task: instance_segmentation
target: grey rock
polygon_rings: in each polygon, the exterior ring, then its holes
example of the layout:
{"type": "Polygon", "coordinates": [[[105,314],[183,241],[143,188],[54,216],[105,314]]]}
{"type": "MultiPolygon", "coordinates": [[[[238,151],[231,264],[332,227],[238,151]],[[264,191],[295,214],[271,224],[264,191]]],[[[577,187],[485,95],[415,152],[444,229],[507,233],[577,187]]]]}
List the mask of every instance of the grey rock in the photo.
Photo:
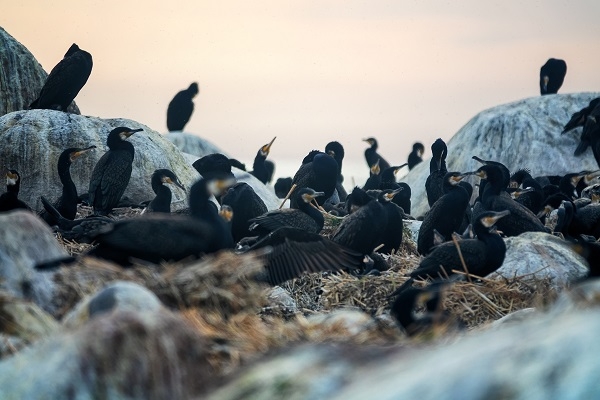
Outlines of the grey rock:
{"type": "MultiPolygon", "coordinates": [[[[573,153],[579,141],[581,128],[561,136],[562,128],[573,113],[588,105],[589,101],[600,96],[600,93],[576,93],[533,97],[485,110],[476,115],[447,142],[448,148],[447,166],[449,171],[468,172],[476,169],[481,165],[470,158],[475,155],[483,159],[502,162],[512,171],[522,168],[529,168],[533,176],[540,175],[561,175],[586,169],[596,170],[598,166],[589,148],[581,157],[575,157],[573,153]]],[[[412,190],[412,215],[416,217],[423,215],[429,208],[425,190],[425,182],[429,173],[429,160],[425,160],[408,173],[403,181],[409,184],[412,190]]]]}
{"type": "Polygon", "coordinates": [[[417,244],[419,231],[422,224],[422,221],[412,220],[403,220],[404,226],[404,232],[408,232],[410,235],[410,239],[417,244]]]}
{"type": "Polygon", "coordinates": [[[91,319],[107,313],[118,311],[143,312],[154,312],[158,311],[162,308],[162,304],[158,298],[150,291],[146,288],[133,282],[122,281],[118,281],[108,285],[98,292],[84,299],[64,318],[63,323],[65,327],[72,328],[80,326],[91,319]]]}
{"type": "Polygon", "coordinates": [[[278,286],[271,289],[267,294],[268,307],[280,308],[286,312],[292,313],[296,313],[298,310],[296,302],[290,295],[286,290],[278,286]]]}
{"type": "Polygon", "coordinates": [[[600,304],[600,279],[596,278],[592,278],[576,284],[567,290],[561,292],[558,299],[552,306],[550,312],[555,314],[559,313],[572,312],[573,310],[585,308],[596,307],[600,304]]]}
{"type": "Polygon", "coordinates": [[[198,136],[184,132],[170,132],[163,136],[173,143],[181,152],[190,154],[197,157],[202,157],[209,154],[220,153],[226,155],[221,149],[209,141],[198,136]]]}
{"type": "MultiPolygon", "coordinates": [[[[39,197],[43,195],[53,201],[60,196],[62,189],[58,175],[56,163],[61,152],[68,147],[86,147],[94,144],[97,148],[74,162],[71,167],[71,174],[80,195],[87,192],[92,171],[97,161],[107,151],[106,140],[108,134],[113,128],[121,126],[144,129],[128,139],[135,146],[135,155],[132,175],[124,196],[137,203],[154,198],[150,182],[151,175],[157,168],[170,168],[187,188],[198,179],[198,174],[184,158],[179,150],[162,135],[144,125],[131,120],[121,119],[102,119],[71,114],[50,110],[17,111],[0,117],[0,157],[7,167],[18,170],[23,180],[19,197],[31,207],[39,211],[42,207],[39,197]]],[[[173,201],[184,200],[187,196],[179,190],[173,190],[173,201]]]]}
{"type": "MultiPolygon", "coordinates": [[[[45,82],[48,75],[29,50],[0,27],[0,116],[15,111],[27,109],[30,104],[37,98],[45,82]]],[[[74,102],[67,108],[70,113],[80,114],[79,110],[74,102]]],[[[57,54],[57,64],[63,56],[57,54]]],[[[68,46],[63,50],[67,51],[68,46]]]]}
{"type": "Polygon", "coordinates": [[[600,365],[597,354],[600,349],[596,334],[600,328],[600,309],[595,308],[556,315],[538,313],[519,324],[506,326],[496,330],[475,331],[457,339],[450,345],[445,341],[432,345],[408,349],[404,347],[362,347],[350,345],[339,347],[311,345],[293,349],[251,366],[213,393],[208,398],[221,400],[245,398],[332,399],[487,399],[491,398],[528,399],[566,399],[595,398],[600,388],[596,373],[600,365]]]}
{"type": "Polygon", "coordinates": [[[52,273],[35,271],[33,267],[38,264],[66,257],[68,253],[59,245],[47,224],[31,212],[19,210],[0,214],[0,288],[4,291],[19,298],[30,300],[49,312],[53,312],[52,300],[55,287],[52,277],[52,273]]]}
{"type": "Polygon", "coordinates": [[[48,340],[39,342],[15,355],[0,362],[0,385],[3,399],[91,399],[95,398],[126,399],[183,399],[198,398],[216,377],[209,363],[207,345],[194,329],[179,316],[164,310],[155,313],[117,312],[98,317],[76,331],[63,333],[48,340]]]}
{"type": "Polygon", "coordinates": [[[564,287],[570,282],[585,276],[588,270],[586,260],[570,249],[564,240],[549,234],[537,232],[527,232],[516,237],[505,238],[507,249],[506,255],[503,265],[494,273],[503,277],[510,278],[517,276],[526,276],[525,279],[538,279],[551,278],[553,287],[560,289],[564,287]]]}
{"type": "Polygon", "coordinates": [[[484,327],[486,329],[496,329],[501,328],[506,326],[519,324],[531,318],[538,312],[535,308],[526,308],[524,309],[518,310],[506,315],[500,319],[496,320],[489,324],[484,327]]]}

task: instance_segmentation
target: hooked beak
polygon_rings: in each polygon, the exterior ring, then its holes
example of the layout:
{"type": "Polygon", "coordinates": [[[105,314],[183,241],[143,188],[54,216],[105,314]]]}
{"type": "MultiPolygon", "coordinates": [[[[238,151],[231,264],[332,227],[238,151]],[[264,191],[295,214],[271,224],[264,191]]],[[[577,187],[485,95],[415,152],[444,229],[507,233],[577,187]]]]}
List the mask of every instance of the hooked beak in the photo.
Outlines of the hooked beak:
{"type": "Polygon", "coordinates": [[[271,147],[276,138],[275,136],[270,142],[262,147],[261,146],[261,151],[262,155],[266,156],[269,154],[270,150],[271,147]]]}
{"type": "Polygon", "coordinates": [[[141,128],[137,129],[136,129],[128,131],[123,133],[123,135],[127,138],[131,136],[135,133],[138,132],[143,131],[143,129],[141,128]]]}
{"type": "Polygon", "coordinates": [[[84,154],[96,148],[96,146],[94,145],[88,147],[74,152],[70,154],[70,161],[72,162],[84,154]]]}
{"type": "Polygon", "coordinates": [[[384,194],[385,197],[388,201],[392,201],[395,196],[396,195],[402,191],[404,189],[401,187],[389,193],[384,194]]]}

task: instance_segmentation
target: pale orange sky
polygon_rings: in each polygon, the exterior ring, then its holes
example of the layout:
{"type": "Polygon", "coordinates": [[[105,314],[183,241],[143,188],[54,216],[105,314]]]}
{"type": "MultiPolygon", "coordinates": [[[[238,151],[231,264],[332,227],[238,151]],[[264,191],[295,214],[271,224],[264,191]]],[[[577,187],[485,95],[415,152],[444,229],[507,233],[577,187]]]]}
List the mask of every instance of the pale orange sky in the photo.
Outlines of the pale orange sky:
{"type": "MultiPolygon", "coordinates": [[[[2,5],[1,26],[29,49],[48,72],[57,63],[73,41],[93,55],[94,67],[89,80],[76,99],[84,115],[131,118],[162,132],[166,132],[166,108],[173,95],[197,80],[201,91],[195,100],[196,110],[185,130],[210,140],[249,166],[258,148],[277,135],[270,159],[298,161],[312,148],[323,148],[329,140],[339,140],[345,146],[348,162],[363,163],[364,144],[361,139],[372,135],[379,139],[382,155],[394,164],[404,163],[414,141],[422,141],[427,149],[438,136],[447,140],[479,110],[538,94],[539,67],[550,57],[565,59],[569,68],[561,92],[600,91],[599,1],[421,1],[209,1],[40,1],[23,0],[2,5]]],[[[294,173],[278,170],[281,175],[294,173]]]]}

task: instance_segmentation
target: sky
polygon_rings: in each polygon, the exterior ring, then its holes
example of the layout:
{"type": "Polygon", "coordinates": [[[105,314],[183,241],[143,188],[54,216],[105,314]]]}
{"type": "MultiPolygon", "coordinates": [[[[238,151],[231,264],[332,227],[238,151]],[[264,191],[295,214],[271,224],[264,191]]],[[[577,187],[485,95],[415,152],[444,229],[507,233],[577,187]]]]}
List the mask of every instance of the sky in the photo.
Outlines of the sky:
{"type": "Polygon", "coordinates": [[[165,134],[167,105],[174,95],[196,80],[201,92],[195,99],[195,111],[185,130],[209,140],[229,154],[250,166],[258,148],[277,136],[269,157],[279,166],[276,175],[292,176],[303,157],[312,149],[323,149],[328,141],[339,140],[347,150],[345,163],[359,182],[369,176],[363,154],[366,144],[362,139],[372,136],[378,139],[382,156],[396,166],[405,162],[415,140],[424,143],[430,158],[430,145],[438,136],[448,141],[467,121],[485,108],[539,95],[539,67],[550,57],[565,59],[569,68],[560,93],[600,91],[600,54],[598,50],[600,1],[483,1],[477,0],[443,1],[268,0],[248,1],[42,1],[23,0],[3,4],[0,25],[31,51],[48,73],[74,42],[93,55],[93,73],[75,100],[83,114],[105,118],[130,118],[165,134]]]}

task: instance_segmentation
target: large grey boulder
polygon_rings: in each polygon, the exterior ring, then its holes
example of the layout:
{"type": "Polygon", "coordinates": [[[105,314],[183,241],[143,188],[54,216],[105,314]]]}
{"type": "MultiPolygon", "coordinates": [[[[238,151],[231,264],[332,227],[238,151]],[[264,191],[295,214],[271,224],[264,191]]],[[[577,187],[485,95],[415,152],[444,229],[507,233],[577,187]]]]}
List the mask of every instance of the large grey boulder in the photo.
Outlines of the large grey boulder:
{"type": "MultiPolygon", "coordinates": [[[[162,135],[146,126],[135,121],[124,119],[103,119],[66,113],[52,110],[30,110],[14,112],[0,117],[0,158],[7,167],[18,170],[22,179],[20,198],[37,211],[42,207],[39,198],[42,194],[52,201],[60,196],[62,190],[56,166],[59,155],[65,149],[71,147],[86,147],[94,144],[98,148],[77,160],[71,166],[71,174],[80,194],[87,193],[92,170],[100,157],[107,151],[106,140],[109,132],[115,127],[144,128],[143,132],[139,132],[128,139],[135,147],[135,155],[132,175],[124,195],[134,202],[140,202],[154,198],[150,182],[150,178],[155,169],[170,168],[187,188],[198,179],[198,174],[186,161],[179,150],[162,135]]],[[[179,190],[173,190],[173,201],[183,200],[187,196],[179,190]]]]}
{"type": "Polygon", "coordinates": [[[181,132],[170,132],[163,136],[174,144],[180,151],[199,157],[203,157],[203,156],[216,153],[228,155],[211,142],[198,136],[189,133],[181,132]]]}
{"type": "Polygon", "coordinates": [[[526,279],[541,279],[550,278],[552,286],[558,289],[564,288],[568,283],[584,277],[588,270],[586,260],[568,247],[568,243],[559,238],[549,234],[537,232],[527,232],[518,236],[505,239],[507,250],[503,265],[494,274],[509,278],[522,276],[526,279]]]}
{"type": "Polygon", "coordinates": [[[179,316],[164,310],[155,313],[117,312],[96,318],[78,330],[55,336],[51,339],[39,342],[15,355],[0,362],[0,386],[3,399],[92,399],[96,398],[113,399],[184,399],[197,398],[216,377],[209,363],[207,343],[194,329],[179,316]]]}
{"type": "MultiPolygon", "coordinates": [[[[27,109],[31,102],[37,98],[45,82],[48,75],[29,50],[0,27],[0,116],[15,111],[27,109]]],[[[68,112],[79,114],[79,110],[74,102],[68,108],[68,112]]],[[[65,53],[71,44],[65,43],[65,53]]],[[[56,61],[60,61],[62,55],[57,54],[56,61]]]]}
{"type": "MultiPolygon", "coordinates": [[[[599,168],[590,149],[580,157],[575,157],[573,153],[579,140],[581,128],[561,136],[562,128],[573,113],[588,105],[589,101],[600,96],[600,93],[576,93],[540,96],[534,97],[495,107],[481,112],[474,117],[447,142],[448,148],[447,166],[449,171],[468,172],[482,165],[470,158],[475,155],[483,159],[502,162],[512,171],[522,168],[529,168],[533,176],[542,175],[561,175],[586,169],[595,170],[599,168]]],[[[425,182],[429,173],[429,160],[425,160],[408,173],[403,181],[409,184],[412,190],[412,215],[416,217],[422,215],[429,209],[425,189],[425,182]]]]}
{"type": "Polygon", "coordinates": [[[52,299],[55,292],[55,286],[51,273],[35,271],[34,266],[38,264],[66,257],[68,253],[59,245],[47,224],[31,212],[20,210],[0,213],[0,289],[18,298],[30,300],[49,312],[53,313],[52,299]]]}
{"type": "Polygon", "coordinates": [[[409,349],[405,347],[362,347],[351,345],[339,347],[311,345],[289,350],[281,354],[251,366],[213,393],[207,398],[221,400],[247,398],[274,399],[278,398],[299,399],[325,398],[330,399],[501,399],[572,399],[595,398],[600,390],[597,374],[600,363],[597,356],[600,346],[597,335],[600,324],[600,309],[596,308],[559,314],[531,314],[531,318],[513,326],[509,324],[494,330],[476,331],[452,341],[450,345],[445,341],[432,345],[409,349]]]}

